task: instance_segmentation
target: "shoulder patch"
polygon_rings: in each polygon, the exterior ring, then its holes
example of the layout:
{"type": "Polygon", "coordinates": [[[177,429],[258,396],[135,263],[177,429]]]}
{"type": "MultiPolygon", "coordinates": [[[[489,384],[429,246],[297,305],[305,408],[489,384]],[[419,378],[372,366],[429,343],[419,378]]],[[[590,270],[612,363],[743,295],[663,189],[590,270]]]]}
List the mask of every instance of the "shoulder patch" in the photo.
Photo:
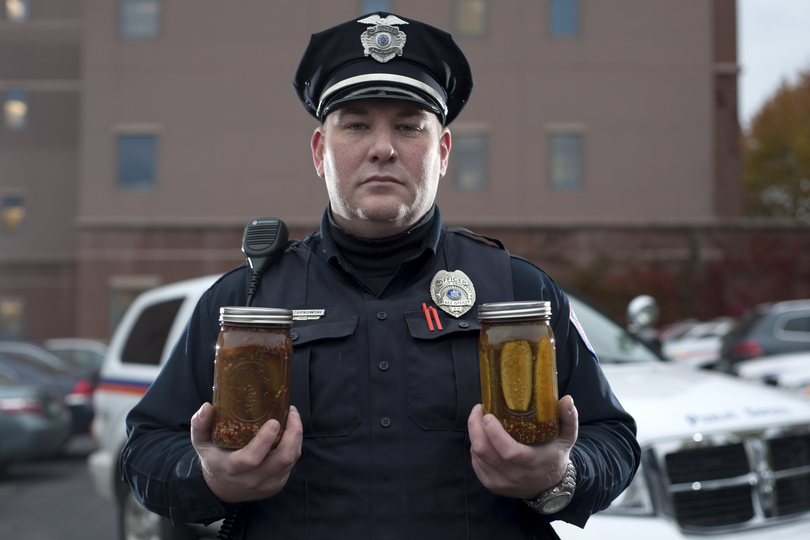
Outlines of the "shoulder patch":
{"type": "Polygon", "coordinates": [[[594,355],[596,357],[598,363],[598,357],[596,353],[591,345],[581,324],[578,320],[575,314],[573,307],[569,303],[570,315],[570,320],[572,324],[576,327],[579,334],[586,346],[594,355]]]}

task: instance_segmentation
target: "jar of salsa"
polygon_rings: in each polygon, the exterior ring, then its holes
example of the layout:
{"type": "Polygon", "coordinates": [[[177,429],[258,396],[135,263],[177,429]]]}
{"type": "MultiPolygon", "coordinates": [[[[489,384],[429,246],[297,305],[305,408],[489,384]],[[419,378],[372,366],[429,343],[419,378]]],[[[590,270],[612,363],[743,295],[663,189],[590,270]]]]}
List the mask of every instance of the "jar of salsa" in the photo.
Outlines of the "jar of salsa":
{"type": "Polygon", "coordinates": [[[554,336],[549,323],[551,313],[550,302],[545,301],[489,303],[479,306],[479,318],[481,325],[479,345],[480,377],[484,412],[493,414],[516,441],[529,445],[547,442],[556,438],[559,433],[559,404],[554,336]]]}
{"type": "Polygon", "coordinates": [[[278,444],[286,424],[290,401],[292,346],[290,331],[292,323],[292,311],[284,309],[245,307],[221,307],[220,312],[220,331],[216,346],[213,397],[214,420],[212,438],[214,444],[222,448],[237,449],[243,447],[253,438],[264,423],[271,419],[277,419],[282,427],[272,448],[278,444]]]}

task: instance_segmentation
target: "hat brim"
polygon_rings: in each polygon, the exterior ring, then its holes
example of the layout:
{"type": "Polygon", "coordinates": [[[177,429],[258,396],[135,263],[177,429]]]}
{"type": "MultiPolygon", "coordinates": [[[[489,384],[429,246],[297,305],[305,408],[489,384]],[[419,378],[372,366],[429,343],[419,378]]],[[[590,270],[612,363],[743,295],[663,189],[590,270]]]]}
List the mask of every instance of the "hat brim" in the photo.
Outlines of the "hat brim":
{"type": "Polygon", "coordinates": [[[322,120],[338,105],[352,101],[370,99],[393,99],[414,102],[428,109],[437,115],[443,125],[447,114],[447,108],[434,93],[430,87],[417,89],[413,87],[395,86],[391,84],[382,84],[374,78],[366,81],[364,87],[363,82],[356,81],[330,93],[323,99],[318,111],[318,117],[322,120]]]}

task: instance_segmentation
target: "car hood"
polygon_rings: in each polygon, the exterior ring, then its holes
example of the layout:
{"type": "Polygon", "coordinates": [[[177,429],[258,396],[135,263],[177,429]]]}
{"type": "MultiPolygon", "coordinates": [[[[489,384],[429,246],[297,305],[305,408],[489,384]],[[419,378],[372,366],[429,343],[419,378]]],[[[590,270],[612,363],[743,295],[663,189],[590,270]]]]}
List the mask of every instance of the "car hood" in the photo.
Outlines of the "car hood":
{"type": "Polygon", "coordinates": [[[801,423],[810,424],[810,400],[755,382],[747,381],[725,374],[660,362],[604,365],[603,369],[615,394],[626,410],[635,418],[638,425],[638,439],[642,445],[650,441],[673,437],[679,438],[690,437],[697,433],[737,431],[801,423]]]}

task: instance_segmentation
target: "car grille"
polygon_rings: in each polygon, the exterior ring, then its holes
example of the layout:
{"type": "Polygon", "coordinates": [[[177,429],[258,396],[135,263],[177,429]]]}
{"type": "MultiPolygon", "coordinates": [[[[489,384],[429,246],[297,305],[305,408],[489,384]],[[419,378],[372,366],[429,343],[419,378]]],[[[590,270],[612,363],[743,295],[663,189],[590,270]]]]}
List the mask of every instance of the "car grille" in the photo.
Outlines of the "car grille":
{"type": "Polygon", "coordinates": [[[662,498],[663,511],[672,516],[684,531],[700,533],[717,533],[764,525],[776,521],[798,517],[810,512],[810,425],[790,428],[776,428],[754,433],[729,434],[707,437],[696,435],[695,440],[682,443],[656,445],[648,455],[665,474],[658,475],[662,483],[658,492],[662,498]]]}

